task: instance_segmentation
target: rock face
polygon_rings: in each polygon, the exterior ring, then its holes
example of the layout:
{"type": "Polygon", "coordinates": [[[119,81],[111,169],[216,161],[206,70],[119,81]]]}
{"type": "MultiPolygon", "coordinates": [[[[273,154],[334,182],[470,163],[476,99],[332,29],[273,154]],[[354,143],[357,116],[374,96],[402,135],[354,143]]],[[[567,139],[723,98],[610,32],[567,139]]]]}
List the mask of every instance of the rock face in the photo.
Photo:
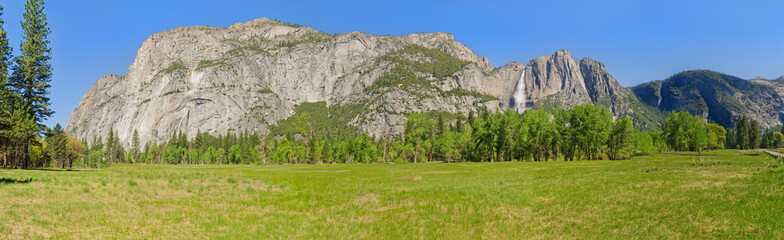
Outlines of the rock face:
{"type": "Polygon", "coordinates": [[[633,88],[636,95],[645,103],[665,111],[688,111],[693,114],[700,116],[725,127],[733,127],[736,121],[742,114],[758,121],[763,128],[767,128],[781,125],[784,120],[784,83],[758,78],[747,80],[716,72],[703,70],[679,72],[665,80],[652,82],[639,85],[633,88]]]}
{"type": "MultiPolygon", "coordinates": [[[[526,66],[526,72],[524,81],[527,87],[525,96],[531,99],[541,99],[553,95],[558,95],[562,107],[569,108],[581,104],[591,102],[580,67],[580,63],[572,58],[571,54],[564,50],[559,50],[554,54],[537,58],[530,61],[526,66]]],[[[533,100],[526,105],[534,105],[533,100]]]]}
{"type": "Polygon", "coordinates": [[[106,136],[113,130],[123,143],[130,142],[133,132],[138,131],[141,142],[163,143],[178,130],[192,137],[198,132],[221,134],[249,131],[266,134],[280,122],[294,115],[297,104],[308,102],[325,102],[327,106],[345,106],[351,108],[348,124],[377,137],[401,134],[407,114],[434,111],[463,114],[485,108],[495,112],[509,109],[514,101],[512,96],[524,70],[525,102],[527,108],[548,107],[566,108],[585,103],[597,103],[608,107],[617,117],[628,116],[640,127],[654,127],[663,114],[655,108],[640,102],[629,89],[621,87],[601,63],[587,58],[577,61],[565,50],[531,60],[527,65],[514,62],[495,69],[486,58],[477,55],[446,33],[411,34],[403,36],[378,36],[355,32],[332,35],[307,27],[293,26],[263,18],[225,28],[205,27],[182,27],[154,34],[144,41],[126,75],[121,76],[110,74],[100,78],[84,96],[79,105],[70,115],[66,130],[71,135],[91,142],[96,136],[106,136]]]}
{"type": "Polygon", "coordinates": [[[78,138],[91,140],[96,136],[105,136],[113,129],[123,142],[129,142],[135,129],[143,141],[162,142],[168,140],[173,132],[179,130],[193,137],[198,131],[216,134],[245,131],[265,133],[279,121],[293,115],[296,103],[325,101],[328,105],[360,104],[369,109],[381,111],[365,111],[351,123],[377,137],[401,132],[405,113],[433,111],[466,112],[484,107],[497,111],[503,107],[498,101],[505,98],[522,66],[516,63],[494,71],[489,62],[444,33],[414,34],[396,37],[367,35],[359,32],[331,35],[306,27],[290,26],[264,18],[245,23],[239,23],[227,28],[201,27],[183,27],[154,34],[145,41],[125,76],[111,74],[100,78],[84,96],[79,105],[70,115],[66,130],[78,138]],[[403,89],[397,86],[383,86],[375,92],[367,91],[377,80],[402,63],[393,58],[426,63],[435,61],[417,50],[435,49],[449,57],[444,61],[461,63],[462,67],[446,76],[412,70],[416,77],[432,82],[433,88],[419,89],[403,89]],[[423,48],[390,56],[410,46],[419,46],[423,48]],[[490,95],[495,99],[481,98],[482,94],[490,95]]]}
{"type": "Polygon", "coordinates": [[[624,88],[608,73],[604,64],[589,58],[584,58],[580,60],[575,60],[568,51],[560,50],[554,54],[530,60],[525,69],[526,73],[525,78],[526,88],[527,106],[535,108],[543,107],[548,108],[570,108],[579,104],[593,103],[605,106],[617,117],[628,117],[633,120],[638,127],[645,129],[652,129],[657,128],[663,118],[663,113],[651,107],[641,103],[631,90],[624,88]]]}

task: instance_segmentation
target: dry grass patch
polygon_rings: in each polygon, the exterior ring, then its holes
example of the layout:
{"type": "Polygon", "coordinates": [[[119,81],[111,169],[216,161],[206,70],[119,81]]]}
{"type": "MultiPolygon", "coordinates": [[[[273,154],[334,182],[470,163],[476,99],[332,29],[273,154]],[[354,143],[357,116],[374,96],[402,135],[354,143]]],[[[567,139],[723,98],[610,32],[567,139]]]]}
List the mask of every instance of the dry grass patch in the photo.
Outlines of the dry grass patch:
{"type": "Polygon", "coordinates": [[[368,193],[370,194],[365,194],[357,197],[355,198],[354,203],[356,205],[363,205],[367,203],[377,203],[378,201],[378,195],[373,193],[368,193]]]}
{"type": "Polygon", "coordinates": [[[417,181],[421,181],[422,179],[423,178],[419,175],[415,175],[417,176],[406,176],[400,177],[405,180],[417,181]]]}
{"type": "Polygon", "coordinates": [[[723,186],[727,183],[723,181],[701,181],[697,182],[692,182],[684,185],[681,187],[688,188],[700,188],[704,190],[707,189],[721,187],[723,186]]]}

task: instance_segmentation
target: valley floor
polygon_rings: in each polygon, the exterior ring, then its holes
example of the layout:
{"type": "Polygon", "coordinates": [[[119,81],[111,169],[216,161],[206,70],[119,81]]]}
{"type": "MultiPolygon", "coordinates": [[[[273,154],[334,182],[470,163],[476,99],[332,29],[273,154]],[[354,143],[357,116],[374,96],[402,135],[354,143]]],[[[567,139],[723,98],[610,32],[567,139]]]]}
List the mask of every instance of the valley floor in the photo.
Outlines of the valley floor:
{"type": "Polygon", "coordinates": [[[496,163],[293,165],[269,166],[175,166],[119,165],[107,169],[68,171],[40,170],[0,170],[0,239],[59,238],[175,238],[179,239],[226,238],[337,238],[344,239],[367,238],[426,238],[431,239],[496,238],[677,238],[743,238],[784,239],[784,164],[762,153],[726,150],[703,153],[677,153],[655,154],[624,161],[531,162],[496,163]]]}

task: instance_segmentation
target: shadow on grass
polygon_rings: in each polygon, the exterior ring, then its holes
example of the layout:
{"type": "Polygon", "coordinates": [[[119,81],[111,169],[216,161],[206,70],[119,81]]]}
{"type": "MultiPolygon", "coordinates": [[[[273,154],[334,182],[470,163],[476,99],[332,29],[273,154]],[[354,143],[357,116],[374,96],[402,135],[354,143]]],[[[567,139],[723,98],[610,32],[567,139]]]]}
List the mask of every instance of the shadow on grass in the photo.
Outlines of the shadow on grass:
{"type": "Polygon", "coordinates": [[[61,172],[88,172],[97,171],[94,169],[67,169],[49,168],[31,168],[28,170],[42,171],[61,172]]]}
{"type": "Polygon", "coordinates": [[[25,171],[27,170],[32,171],[36,171],[57,172],[94,172],[99,170],[97,169],[70,169],[50,168],[30,168],[26,169],[18,168],[4,168],[0,167],[0,170],[17,170],[25,171]]]}
{"type": "Polygon", "coordinates": [[[12,178],[2,177],[4,178],[0,178],[0,184],[23,184],[32,182],[33,178],[23,179],[25,180],[19,180],[12,178]]]}
{"type": "Polygon", "coordinates": [[[713,152],[704,152],[700,153],[694,152],[662,152],[671,155],[690,156],[717,156],[717,153],[713,152]]]}

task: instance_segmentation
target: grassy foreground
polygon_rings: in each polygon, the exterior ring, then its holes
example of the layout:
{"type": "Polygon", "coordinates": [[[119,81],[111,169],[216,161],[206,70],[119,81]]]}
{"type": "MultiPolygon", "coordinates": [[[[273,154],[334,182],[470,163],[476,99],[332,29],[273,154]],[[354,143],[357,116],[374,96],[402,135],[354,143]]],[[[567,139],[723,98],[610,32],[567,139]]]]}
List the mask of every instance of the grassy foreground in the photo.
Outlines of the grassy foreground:
{"type": "Polygon", "coordinates": [[[123,165],[100,170],[62,171],[25,170],[0,170],[0,239],[35,238],[334,238],[458,238],[684,238],[747,238],[784,239],[784,166],[770,157],[757,153],[726,150],[698,155],[694,153],[655,154],[626,161],[590,161],[568,162],[362,165],[208,166],[165,166],[123,165]]]}

